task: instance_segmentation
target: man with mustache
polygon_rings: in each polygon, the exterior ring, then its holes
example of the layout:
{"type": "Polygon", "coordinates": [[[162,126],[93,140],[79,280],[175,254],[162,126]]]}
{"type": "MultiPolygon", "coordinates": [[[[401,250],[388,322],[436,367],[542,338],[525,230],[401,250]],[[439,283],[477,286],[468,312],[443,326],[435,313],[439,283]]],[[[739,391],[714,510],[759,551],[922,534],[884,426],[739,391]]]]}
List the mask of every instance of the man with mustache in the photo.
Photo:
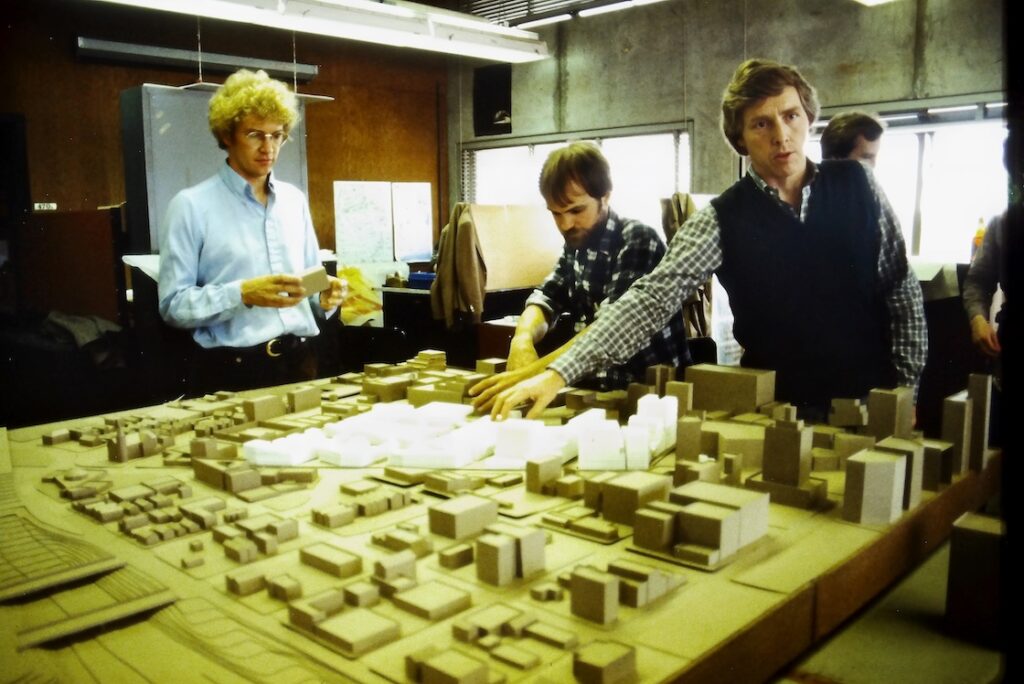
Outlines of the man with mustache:
{"type": "MultiPolygon", "coordinates": [[[[551,152],[541,171],[539,189],[565,243],[565,248],[553,271],[528,299],[511,342],[506,373],[490,377],[470,390],[476,396],[476,405],[483,406],[493,396],[516,381],[541,371],[547,363],[572,346],[583,330],[599,316],[602,309],[623,294],[635,280],[653,269],[666,252],[664,241],[654,229],[637,221],[621,217],[609,207],[612,184],[609,165],[597,145],[587,142],[575,142],[551,152]],[[563,313],[567,313],[574,327],[575,337],[550,355],[539,360],[535,345],[545,337],[554,322],[563,313]]],[[[601,390],[624,388],[631,382],[644,379],[647,367],[659,364],[682,366],[690,363],[682,313],[677,311],[643,341],[628,357],[594,372],[586,381],[589,386],[601,390]]]]}

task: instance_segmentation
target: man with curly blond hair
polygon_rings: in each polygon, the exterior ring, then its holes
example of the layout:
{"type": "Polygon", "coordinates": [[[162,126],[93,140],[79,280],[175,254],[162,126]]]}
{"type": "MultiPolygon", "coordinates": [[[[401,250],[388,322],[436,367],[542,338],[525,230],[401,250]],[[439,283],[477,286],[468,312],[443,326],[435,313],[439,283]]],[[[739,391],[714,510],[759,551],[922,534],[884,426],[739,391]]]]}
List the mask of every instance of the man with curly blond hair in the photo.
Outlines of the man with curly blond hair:
{"type": "Polygon", "coordinates": [[[318,245],[307,202],[301,190],[274,177],[272,169],[299,116],[296,97],[284,83],[271,79],[264,71],[253,72],[243,69],[230,76],[209,102],[209,126],[218,146],[227,152],[226,162],[214,176],[177,194],[170,203],[164,220],[160,247],[159,306],[162,317],[171,326],[191,330],[196,345],[189,361],[189,390],[197,394],[221,389],[238,390],[315,378],[315,355],[309,340],[318,334],[317,316],[329,317],[340,304],[346,291],[342,280],[329,276],[326,290],[308,293],[299,274],[320,265],[318,245]]]}

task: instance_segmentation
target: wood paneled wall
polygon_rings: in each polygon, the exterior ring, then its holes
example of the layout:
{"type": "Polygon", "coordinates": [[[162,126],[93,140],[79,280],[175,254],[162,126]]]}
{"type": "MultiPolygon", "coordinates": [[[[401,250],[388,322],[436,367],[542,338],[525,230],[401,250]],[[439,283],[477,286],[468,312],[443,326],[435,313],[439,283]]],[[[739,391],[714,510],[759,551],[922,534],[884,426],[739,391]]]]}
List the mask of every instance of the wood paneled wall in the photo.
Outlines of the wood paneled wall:
{"type": "MultiPolygon", "coordinates": [[[[197,21],[194,17],[72,0],[34,0],[30,3],[8,3],[0,30],[0,112],[19,112],[26,117],[32,202],[56,202],[60,211],[87,210],[125,200],[118,97],[122,90],[146,83],[180,85],[197,81],[197,72],[82,60],[74,54],[77,36],[193,50],[197,49],[197,21]]],[[[321,72],[311,83],[299,85],[299,91],[332,96],[334,101],[307,104],[309,196],[313,219],[322,247],[334,249],[333,180],[391,180],[431,182],[434,189],[434,237],[447,219],[448,170],[445,134],[446,59],[442,56],[296,33],[295,52],[298,62],[318,64],[321,72]]],[[[201,20],[202,51],[287,61],[293,60],[293,33],[236,23],[201,20]]],[[[203,74],[206,81],[223,82],[224,75],[203,74]]],[[[195,133],[215,143],[207,130],[195,133]]]]}

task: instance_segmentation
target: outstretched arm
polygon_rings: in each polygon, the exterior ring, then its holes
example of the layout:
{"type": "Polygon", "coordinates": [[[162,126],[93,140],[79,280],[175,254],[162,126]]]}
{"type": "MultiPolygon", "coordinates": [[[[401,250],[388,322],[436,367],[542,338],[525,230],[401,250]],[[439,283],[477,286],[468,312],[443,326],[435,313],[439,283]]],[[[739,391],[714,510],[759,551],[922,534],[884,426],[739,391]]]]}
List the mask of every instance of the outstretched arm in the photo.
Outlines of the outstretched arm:
{"type": "Polygon", "coordinates": [[[473,402],[474,409],[479,412],[484,412],[493,408],[497,396],[513,386],[544,371],[547,366],[571,348],[574,343],[587,331],[584,329],[561,346],[543,357],[534,360],[526,365],[497,374],[491,376],[482,380],[469,389],[469,395],[476,397],[473,402]]]}

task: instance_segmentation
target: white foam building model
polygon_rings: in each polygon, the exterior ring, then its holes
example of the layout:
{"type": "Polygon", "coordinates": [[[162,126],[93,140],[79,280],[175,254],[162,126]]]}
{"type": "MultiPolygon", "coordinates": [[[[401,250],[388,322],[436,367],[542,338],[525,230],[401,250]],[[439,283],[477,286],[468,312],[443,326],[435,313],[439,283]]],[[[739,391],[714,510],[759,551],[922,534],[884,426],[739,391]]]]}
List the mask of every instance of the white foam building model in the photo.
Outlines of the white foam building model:
{"type": "Polygon", "coordinates": [[[243,456],[255,465],[292,466],[317,458],[340,467],[366,467],[385,458],[390,466],[416,468],[447,469],[464,467],[487,459],[484,468],[523,469],[527,461],[558,456],[565,462],[578,455],[581,470],[646,470],[652,457],[673,446],[676,438],[677,397],[649,395],[639,399],[637,412],[625,427],[606,417],[605,409],[596,408],[580,413],[562,426],[550,426],[537,421],[514,418],[495,423],[488,418],[471,420],[472,406],[434,401],[418,408],[403,402],[376,403],[370,411],[318,428],[272,440],[253,440],[242,446],[243,456]]]}
{"type": "Polygon", "coordinates": [[[386,458],[394,465],[413,467],[459,467],[487,456],[494,447],[493,427],[483,421],[469,422],[473,406],[438,402],[430,403],[418,408],[403,403],[389,402],[374,405],[370,411],[330,424],[273,440],[251,440],[242,446],[243,457],[255,465],[276,466],[293,466],[317,458],[340,467],[364,467],[386,458]]]}
{"type": "Polygon", "coordinates": [[[276,466],[280,467],[295,466],[313,460],[316,456],[314,449],[316,436],[311,436],[304,433],[298,433],[272,440],[250,440],[242,445],[242,454],[244,459],[255,465],[264,466],[276,466]]]}
{"type": "Polygon", "coordinates": [[[571,429],[576,437],[580,470],[645,470],[649,467],[651,458],[674,446],[676,439],[678,400],[675,396],[660,397],[650,394],[640,398],[637,405],[637,411],[629,420],[627,426],[620,426],[617,421],[606,419],[602,409],[594,409],[580,414],[569,421],[565,427],[571,429]]]}

